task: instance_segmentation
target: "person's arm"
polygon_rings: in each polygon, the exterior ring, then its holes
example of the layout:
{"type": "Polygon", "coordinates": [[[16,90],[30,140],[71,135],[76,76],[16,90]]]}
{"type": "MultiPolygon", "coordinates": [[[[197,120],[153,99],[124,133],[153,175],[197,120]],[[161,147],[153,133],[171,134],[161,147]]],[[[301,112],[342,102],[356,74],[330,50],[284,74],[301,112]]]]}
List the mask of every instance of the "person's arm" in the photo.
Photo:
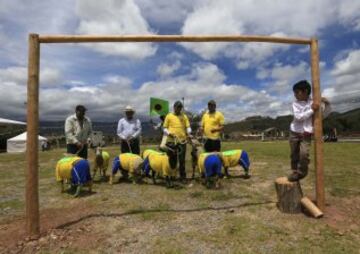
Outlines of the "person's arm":
{"type": "Polygon", "coordinates": [[[72,120],[71,122],[71,118],[67,118],[65,122],[65,132],[66,140],[71,144],[78,144],[80,143],[76,137],[74,131],[74,124],[72,120]]]}
{"type": "Polygon", "coordinates": [[[165,135],[171,136],[171,134],[168,129],[169,127],[169,119],[168,114],[165,118],[163,126],[163,131],[165,135]]]}
{"type": "Polygon", "coordinates": [[[139,119],[137,119],[136,122],[136,127],[137,131],[131,136],[134,138],[138,138],[141,133],[142,129],[141,128],[141,123],[139,119]]]}
{"type": "Polygon", "coordinates": [[[118,123],[117,130],[117,135],[118,135],[120,139],[126,139],[124,135],[123,134],[123,130],[122,119],[120,119],[118,123]]]}
{"type": "Polygon", "coordinates": [[[188,117],[185,115],[184,114],[185,120],[185,122],[186,132],[189,137],[192,137],[191,133],[192,131],[188,117]]]}
{"type": "Polygon", "coordinates": [[[306,110],[304,110],[304,107],[295,103],[293,103],[293,111],[294,119],[298,121],[302,121],[306,119],[307,119],[313,115],[314,111],[311,107],[306,110]]]}
{"type": "Polygon", "coordinates": [[[200,126],[198,132],[199,135],[203,135],[204,129],[204,120],[205,114],[204,114],[201,119],[200,126]]]}

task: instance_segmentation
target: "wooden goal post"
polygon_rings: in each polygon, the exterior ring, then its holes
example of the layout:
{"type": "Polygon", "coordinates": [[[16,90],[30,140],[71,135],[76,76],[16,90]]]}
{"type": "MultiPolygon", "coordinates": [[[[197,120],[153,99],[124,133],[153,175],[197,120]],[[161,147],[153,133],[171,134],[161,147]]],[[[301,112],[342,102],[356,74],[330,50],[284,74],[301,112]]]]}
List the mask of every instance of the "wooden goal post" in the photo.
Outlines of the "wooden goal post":
{"type": "MultiPolygon", "coordinates": [[[[26,177],[26,227],[27,235],[34,238],[38,237],[40,233],[39,202],[38,181],[38,139],[37,139],[39,127],[39,88],[40,54],[40,43],[89,43],[112,42],[130,42],[134,43],[141,42],[261,42],[291,44],[300,44],[310,46],[310,53],[313,101],[320,105],[321,99],[319,65],[319,55],[318,42],[316,38],[307,39],[301,38],[291,38],[267,36],[241,35],[47,35],[29,34],[28,64],[27,103],[27,137],[26,160],[27,160],[25,173],[26,177]]],[[[315,186],[317,206],[323,211],[325,207],[325,200],[323,158],[322,121],[321,110],[317,110],[314,115],[315,164],[316,176],[315,186]]]]}

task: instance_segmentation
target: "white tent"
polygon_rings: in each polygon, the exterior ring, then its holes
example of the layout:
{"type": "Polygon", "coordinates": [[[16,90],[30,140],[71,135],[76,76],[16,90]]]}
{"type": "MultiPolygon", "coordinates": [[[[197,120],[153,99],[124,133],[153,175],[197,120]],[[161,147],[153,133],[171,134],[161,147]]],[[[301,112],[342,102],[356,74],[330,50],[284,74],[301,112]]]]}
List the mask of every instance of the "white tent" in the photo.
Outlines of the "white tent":
{"type": "MultiPolygon", "coordinates": [[[[14,153],[25,152],[26,150],[27,132],[25,132],[8,140],[7,141],[7,152],[10,153],[14,153]]],[[[38,136],[39,144],[39,149],[40,151],[42,142],[47,141],[46,137],[38,136]]]]}

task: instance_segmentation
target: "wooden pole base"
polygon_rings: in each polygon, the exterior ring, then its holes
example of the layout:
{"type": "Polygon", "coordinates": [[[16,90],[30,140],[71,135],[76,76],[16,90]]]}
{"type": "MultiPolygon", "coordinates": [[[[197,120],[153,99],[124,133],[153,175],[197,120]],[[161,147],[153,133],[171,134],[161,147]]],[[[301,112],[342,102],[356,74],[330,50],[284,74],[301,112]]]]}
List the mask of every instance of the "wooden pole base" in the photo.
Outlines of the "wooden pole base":
{"type": "Polygon", "coordinates": [[[281,177],[276,179],[275,184],[278,200],[277,207],[278,205],[279,210],[285,213],[301,213],[301,200],[303,196],[302,190],[299,182],[289,182],[287,178],[288,177],[281,177]]]}

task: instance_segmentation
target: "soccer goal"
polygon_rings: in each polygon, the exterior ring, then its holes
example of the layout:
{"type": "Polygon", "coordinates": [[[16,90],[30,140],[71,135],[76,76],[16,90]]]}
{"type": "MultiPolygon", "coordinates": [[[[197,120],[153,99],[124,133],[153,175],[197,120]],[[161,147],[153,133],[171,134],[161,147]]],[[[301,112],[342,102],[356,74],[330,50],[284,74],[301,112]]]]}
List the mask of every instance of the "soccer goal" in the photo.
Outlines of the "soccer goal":
{"type": "MultiPolygon", "coordinates": [[[[39,118],[39,82],[40,60],[40,45],[46,43],[81,43],[128,42],[134,43],[143,42],[194,42],[198,43],[203,42],[260,42],[267,43],[298,44],[310,46],[311,77],[312,79],[312,96],[314,102],[320,104],[321,99],[319,69],[319,55],[318,42],[316,38],[307,39],[305,38],[291,38],[267,36],[231,35],[49,35],[29,34],[28,65],[27,102],[27,128],[26,171],[26,229],[28,236],[35,238],[39,236],[40,230],[39,205],[38,176],[38,142],[39,118]]],[[[322,118],[320,110],[316,110],[314,116],[315,165],[316,175],[315,187],[316,195],[316,202],[319,208],[324,212],[325,201],[323,162],[322,118]]]]}

